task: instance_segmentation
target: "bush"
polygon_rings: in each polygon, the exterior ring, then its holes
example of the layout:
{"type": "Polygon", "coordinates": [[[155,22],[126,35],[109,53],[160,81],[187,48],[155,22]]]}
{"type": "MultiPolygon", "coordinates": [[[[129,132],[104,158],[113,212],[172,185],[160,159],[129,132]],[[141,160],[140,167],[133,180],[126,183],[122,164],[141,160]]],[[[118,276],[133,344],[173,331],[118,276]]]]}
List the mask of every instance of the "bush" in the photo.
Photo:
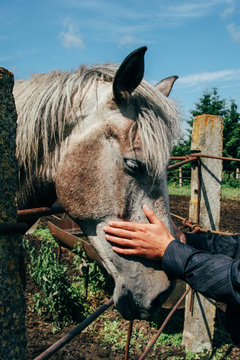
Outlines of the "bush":
{"type": "Polygon", "coordinates": [[[31,246],[28,239],[23,239],[23,246],[28,251],[30,258],[30,263],[28,267],[29,273],[39,290],[33,297],[34,303],[33,309],[40,315],[47,316],[52,323],[53,331],[62,328],[70,323],[82,321],[93,309],[91,303],[86,301],[84,294],[85,290],[85,282],[88,270],[89,285],[88,283],[89,297],[103,296],[107,292],[112,292],[113,288],[113,280],[109,275],[94,262],[87,260],[80,241],[73,250],[75,257],[73,262],[75,274],[70,277],[68,274],[68,267],[57,262],[56,250],[58,245],[52,236],[48,228],[43,228],[40,226],[32,235],[42,238],[39,252],[31,246]]]}
{"type": "Polygon", "coordinates": [[[42,239],[39,253],[37,253],[36,249],[30,246],[29,242],[26,238],[24,241],[24,247],[29,253],[31,263],[29,266],[29,273],[40,290],[33,296],[34,304],[34,310],[36,310],[39,315],[45,316],[47,315],[52,323],[54,331],[75,320],[80,321],[85,317],[84,300],[80,290],[71,283],[67,275],[67,267],[58,263],[56,259],[56,254],[54,250],[57,246],[56,242],[49,235],[42,239]]]}

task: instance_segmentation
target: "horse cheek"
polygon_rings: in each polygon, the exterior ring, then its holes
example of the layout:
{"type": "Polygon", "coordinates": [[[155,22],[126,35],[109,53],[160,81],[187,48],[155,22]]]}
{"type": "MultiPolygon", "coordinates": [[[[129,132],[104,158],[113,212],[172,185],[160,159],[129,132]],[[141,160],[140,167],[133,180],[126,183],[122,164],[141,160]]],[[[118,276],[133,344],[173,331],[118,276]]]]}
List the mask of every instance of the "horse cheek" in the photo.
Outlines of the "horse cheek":
{"type": "Polygon", "coordinates": [[[119,213],[119,208],[123,207],[122,203],[124,198],[124,189],[122,188],[121,171],[113,166],[111,161],[104,162],[101,158],[104,152],[101,143],[96,143],[92,144],[75,146],[72,150],[65,155],[59,164],[56,174],[56,188],[58,199],[70,216],[77,220],[82,220],[93,219],[97,220],[103,217],[110,216],[119,213]]]}

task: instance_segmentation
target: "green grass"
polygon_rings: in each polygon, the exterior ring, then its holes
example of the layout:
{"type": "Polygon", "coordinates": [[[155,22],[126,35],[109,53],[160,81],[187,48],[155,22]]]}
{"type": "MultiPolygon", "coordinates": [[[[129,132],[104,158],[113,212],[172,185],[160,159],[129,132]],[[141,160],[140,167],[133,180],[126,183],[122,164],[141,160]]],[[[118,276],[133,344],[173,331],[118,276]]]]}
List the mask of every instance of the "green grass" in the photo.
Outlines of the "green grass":
{"type": "MultiPolygon", "coordinates": [[[[236,200],[240,200],[240,188],[237,188],[229,187],[225,185],[223,185],[221,191],[221,197],[224,198],[236,200]]],[[[190,186],[185,186],[183,187],[168,185],[169,195],[182,195],[189,196],[191,195],[191,191],[190,186]]]]}
{"type": "Polygon", "coordinates": [[[169,195],[181,195],[190,196],[191,192],[190,187],[184,186],[185,187],[173,186],[170,185],[169,187],[168,185],[169,195]]]}
{"type": "MultiPolygon", "coordinates": [[[[149,359],[156,358],[157,353],[159,360],[163,359],[176,360],[224,360],[232,358],[230,354],[239,354],[238,349],[232,345],[229,337],[224,330],[217,328],[213,344],[213,351],[204,351],[200,353],[193,353],[185,349],[182,345],[182,337],[184,314],[182,309],[179,313],[175,314],[173,319],[171,319],[151,350],[148,356],[149,359]]],[[[100,325],[95,323],[91,325],[90,330],[92,334],[98,333],[98,337],[101,345],[104,348],[111,346],[111,354],[120,354],[124,354],[127,338],[128,322],[118,315],[117,311],[113,310],[115,314],[110,316],[107,312],[101,315],[101,329],[96,332],[96,328],[100,325]]],[[[150,323],[139,320],[135,320],[133,324],[133,329],[130,346],[130,355],[134,354],[140,356],[154,338],[165,316],[161,316],[158,325],[157,322],[150,322],[150,323]]]]}
{"type": "Polygon", "coordinates": [[[225,185],[223,185],[222,188],[221,195],[223,198],[227,198],[231,199],[240,200],[240,188],[235,188],[229,187],[225,185]]]}

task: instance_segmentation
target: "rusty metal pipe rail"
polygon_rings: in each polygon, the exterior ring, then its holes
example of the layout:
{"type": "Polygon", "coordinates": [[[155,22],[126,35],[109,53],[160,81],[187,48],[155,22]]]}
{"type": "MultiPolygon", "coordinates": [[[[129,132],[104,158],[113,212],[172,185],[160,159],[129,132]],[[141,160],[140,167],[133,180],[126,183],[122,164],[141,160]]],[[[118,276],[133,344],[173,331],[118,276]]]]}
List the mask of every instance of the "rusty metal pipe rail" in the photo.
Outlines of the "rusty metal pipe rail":
{"type": "MultiPolygon", "coordinates": [[[[201,157],[214,159],[232,161],[236,161],[240,162],[240,158],[224,157],[220,156],[216,156],[204,154],[199,153],[196,153],[192,154],[188,154],[184,156],[174,156],[170,157],[170,160],[185,160],[192,159],[197,160],[194,158],[201,158],[201,157]]],[[[175,163],[174,165],[176,165],[175,163]]]]}
{"type": "Polygon", "coordinates": [[[168,170],[170,170],[181,166],[187,163],[196,161],[197,159],[197,157],[193,156],[191,157],[183,157],[181,158],[186,159],[182,161],[168,166],[168,170]]]}
{"type": "Polygon", "coordinates": [[[194,157],[201,157],[214,159],[225,160],[232,161],[236,161],[240,162],[240,158],[225,157],[219,156],[206,155],[202,154],[194,154],[194,157]]]}
{"type": "Polygon", "coordinates": [[[64,208],[60,205],[54,205],[56,206],[48,207],[44,207],[28,209],[20,210],[17,211],[18,218],[18,222],[23,222],[27,220],[36,219],[40,217],[45,216],[63,213],[65,213],[65,212],[64,208]]]}
{"type": "Polygon", "coordinates": [[[109,300],[101,306],[93,313],[81,323],[76,327],[68,332],[60,339],[41,354],[34,359],[35,360],[43,360],[48,359],[53,355],[61,348],[69,342],[76,336],[79,334],[96,319],[113,304],[113,300],[112,298],[109,300]]]}
{"type": "Polygon", "coordinates": [[[179,306],[190,290],[191,289],[189,285],[188,287],[184,293],[181,297],[177,302],[168,315],[159,329],[157,333],[154,338],[150,344],[143,353],[138,360],[142,360],[145,359],[145,358],[152,348],[160,335],[166,326],[173,315],[176,311],[179,306]]]}
{"type": "Polygon", "coordinates": [[[182,221],[182,224],[187,227],[194,231],[198,231],[206,233],[211,233],[221,235],[235,235],[231,233],[218,231],[201,228],[202,227],[198,224],[192,224],[188,218],[184,218],[180,216],[173,213],[170,213],[171,216],[176,218],[182,221]]]}

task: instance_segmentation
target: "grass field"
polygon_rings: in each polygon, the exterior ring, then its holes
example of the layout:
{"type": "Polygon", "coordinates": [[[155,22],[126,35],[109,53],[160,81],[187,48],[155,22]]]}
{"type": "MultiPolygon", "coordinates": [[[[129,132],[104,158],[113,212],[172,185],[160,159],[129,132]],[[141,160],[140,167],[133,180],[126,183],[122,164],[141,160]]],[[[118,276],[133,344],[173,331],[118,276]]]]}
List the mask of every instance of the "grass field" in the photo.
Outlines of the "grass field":
{"type": "MultiPolygon", "coordinates": [[[[240,188],[234,188],[223,185],[222,187],[221,194],[222,197],[231,199],[240,200],[240,188]]],[[[169,191],[169,195],[181,195],[190,196],[191,193],[190,186],[178,187],[180,186],[171,186],[171,185],[168,187],[169,191]]]]}

